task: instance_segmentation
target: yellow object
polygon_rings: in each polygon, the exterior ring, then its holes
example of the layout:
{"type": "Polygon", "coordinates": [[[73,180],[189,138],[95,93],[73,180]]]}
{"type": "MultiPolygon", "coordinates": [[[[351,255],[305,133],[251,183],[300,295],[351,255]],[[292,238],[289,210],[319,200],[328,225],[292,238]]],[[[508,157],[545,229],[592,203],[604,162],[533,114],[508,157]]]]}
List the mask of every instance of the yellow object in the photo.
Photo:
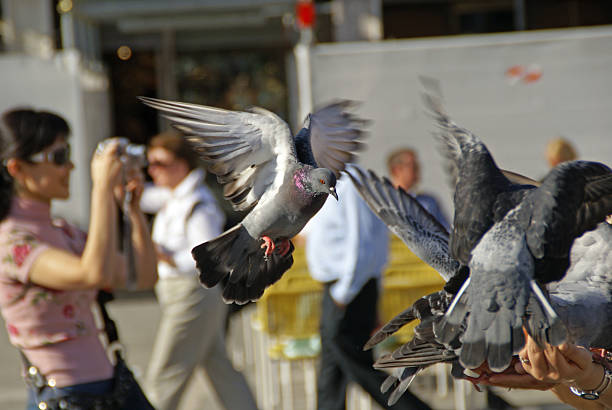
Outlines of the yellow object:
{"type": "MultiPolygon", "coordinates": [[[[390,254],[388,266],[383,276],[383,293],[379,300],[379,314],[383,325],[423,296],[438,291],[444,286],[445,282],[438,273],[407,248],[405,244],[397,237],[393,235],[390,242],[390,254]]],[[[419,324],[417,320],[403,327],[395,333],[396,341],[400,343],[405,343],[412,337],[414,327],[419,324]]]]}
{"type": "Polygon", "coordinates": [[[267,289],[262,297],[257,303],[256,319],[264,332],[274,336],[296,338],[306,338],[319,334],[319,318],[321,314],[322,285],[311,278],[307,268],[304,246],[297,245],[293,253],[294,263],[291,269],[284,274],[279,281],[267,289]]]}
{"type": "MultiPolygon", "coordinates": [[[[256,319],[262,331],[274,336],[299,339],[313,336],[319,334],[319,322],[321,311],[322,285],[310,277],[307,267],[304,246],[297,245],[293,254],[294,265],[278,282],[267,289],[262,297],[257,303],[256,319]]],[[[444,281],[436,271],[422,261],[407,248],[400,239],[392,235],[390,243],[390,253],[389,264],[383,276],[383,290],[379,302],[379,314],[384,324],[419,298],[442,288],[444,281]]],[[[414,323],[403,328],[396,333],[396,339],[403,344],[412,337],[414,326],[419,323],[414,323]]]]}

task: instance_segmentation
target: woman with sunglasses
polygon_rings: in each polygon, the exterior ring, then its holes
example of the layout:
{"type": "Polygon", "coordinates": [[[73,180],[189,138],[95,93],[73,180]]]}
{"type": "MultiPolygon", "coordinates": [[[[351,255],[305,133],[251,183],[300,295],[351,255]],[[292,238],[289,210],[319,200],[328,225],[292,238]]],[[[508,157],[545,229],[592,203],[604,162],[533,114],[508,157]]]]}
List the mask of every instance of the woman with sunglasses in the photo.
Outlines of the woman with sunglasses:
{"type": "MultiPolygon", "coordinates": [[[[47,384],[41,387],[28,383],[28,409],[39,409],[39,403],[50,399],[79,394],[105,395],[113,390],[113,366],[101,341],[91,308],[98,290],[121,287],[126,281],[126,264],[123,256],[118,250],[118,211],[116,202],[122,191],[122,163],[116,159],[117,144],[108,144],[103,151],[94,155],[91,164],[92,185],[89,230],[87,235],[69,223],[50,218],[51,200],[69,198],[69,176],[74,166],[70,159],[70,151],[67,139],[70,132],[68,124],[59,115],[26,109],[15,109],[2,115],[0,142],[0,305],[11,343],[18,348],[25,363],[38,369],[33,376],[42,375],[47,384]]],[[[144,216],[138,207],[143,179],[133,178],[125,187],[134,193],[131,205],[132,236],[139,286],[151,287],[156,279],[155,253],[144,216]]],[[[139,410],[151,408],[141,391],[136,389],[122,408],[139,410]]]]}

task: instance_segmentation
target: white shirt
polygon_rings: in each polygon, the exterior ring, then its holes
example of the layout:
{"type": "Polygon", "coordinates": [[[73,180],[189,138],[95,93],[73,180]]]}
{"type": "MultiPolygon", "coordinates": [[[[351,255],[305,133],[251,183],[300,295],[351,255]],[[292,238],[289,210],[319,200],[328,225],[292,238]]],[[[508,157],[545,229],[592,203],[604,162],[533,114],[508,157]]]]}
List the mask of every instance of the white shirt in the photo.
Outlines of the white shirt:
{"type": "Polygon", "coordinates": [[[339,199],[328,198],[321,210],[310,220],[306,239],[306,256],[311,277],[321,282],[337,281],[330,287],[330,294],[335,301],[344,304],[349,304],[371,278],[380,279],[388,258],[389,234],[386,226],[368,207],[352,183],[346,176],[337,181],[336,189],[339,199]]]}
{"type": "Polygon", "coordinates": [[[195,169],[173,190],[153,186],[145,188],[141,201],[141,208],[146,212],[157,212],[153,225],[152,234],[153,241],[171,255],[176,267],[162,261],[158,262],[158,274],[160,278],[164,278],[182,275],[195,275],[197,271],[195,262],[191,254],[192,248],[217,236],[222,232],[225,218],[210,190],[203,184],[204,174],[201,169],[195,169]]]}

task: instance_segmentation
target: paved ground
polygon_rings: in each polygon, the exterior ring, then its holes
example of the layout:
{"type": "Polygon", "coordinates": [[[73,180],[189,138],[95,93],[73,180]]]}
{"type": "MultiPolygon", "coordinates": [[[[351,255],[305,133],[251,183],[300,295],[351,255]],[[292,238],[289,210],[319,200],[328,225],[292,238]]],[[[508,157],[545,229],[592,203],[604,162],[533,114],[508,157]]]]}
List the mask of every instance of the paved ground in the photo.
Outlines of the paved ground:
{"type": "MultiPolygon", "coordinates": [[[[315,405],[314,377],[316,373],[316,359],[294,360],[271,360],[267,353],[275,343],[252,326],[254,307],[247,307],[232,320],[228,344],[232,358],[237,367],[244,371],[257,397],[259,408],[267,410],[313,410],[315,405]]],[[[118,323],[120,336],[126,345],[128,362],[137,376],[141,376],[146,368],[159,315],[159,311],[155,299],[148,293],[138,297],[122,298],[111,303],[109,311],[118,323]]],[[[417,377],[412,390],[437,409],[486,409],[485,395],[474,391],[471,386],[459,384],[457,390],[453,389],[453,382],[438,384],[436,380],[445,380],[436,377],[436,372],[417,377]],[[449,386],[447,392],[442,391],[445,385],[449,386]]],[[[25,390],[20,376],[20,363],[17,351],[9,344],[3,325],[0,333],[0,361],[2,368],[0,375],[0,410],[22,410],[25,406],[25,390]]],[[[193,379],[178,410],[221,410],[216,398],[208,387],[206,377],[199,373],[193,379]]],[[[550,393],[523,391],[499,391],[501,395],[511,403],[523,409],[539,409],[554,410],[569,408],[558,404],[550,393]]],[[[349,394],[349,409],[354,410],[380,409],[367,396],[357,389],[352,389],[349,394]]]]}

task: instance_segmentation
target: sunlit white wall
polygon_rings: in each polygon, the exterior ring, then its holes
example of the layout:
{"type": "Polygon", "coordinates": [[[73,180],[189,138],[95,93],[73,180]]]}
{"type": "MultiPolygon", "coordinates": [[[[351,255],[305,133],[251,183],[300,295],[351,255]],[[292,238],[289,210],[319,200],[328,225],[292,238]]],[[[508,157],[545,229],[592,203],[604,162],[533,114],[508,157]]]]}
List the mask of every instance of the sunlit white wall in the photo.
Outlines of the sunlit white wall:
{"type": "Polygon", "coordinates": [[[364,101],[359,113],[374,121],[367,151],[361,156],[361,164],[386,174],[385,160],[388,153],[399,146],[410,146],[418,149],[422,167],[422,189],[435,192],[443,202],[448,215],[452,213],[452,197],[432,133],[435,129],[433,120],[426,115],[420,96],[419,75],[427,75],[440,80],[448,112],[457,123],[471,130],[483,139],[501,167],[539,179],[548,171],[544,154],[548,139],[562,135],[575,144],[582,159],[601,161],[612,166],[612,26],[604,27],[539,31],[361,43],[343,43],[318,45],[313,48],[313,97],[315,105],[337,98],[349,98],[364,101]]]}
{"type": "Polygon", "coordinates": [[[71,200],[56,203],[53,212],[85,228],[89,219],[89,197],[91,185],[89,161],[96,143],[110,134],[110,123],[108,81],[105,74],[92,72],[80,67],[78,54],[63,51],[48,59],[22,54],[0,54],[0,112],[19,106],[52,111],[60,114],[66,118],[72,129],[71,143],[73,150],[73,161],[76,167],[71,176],[71,200]]]}

